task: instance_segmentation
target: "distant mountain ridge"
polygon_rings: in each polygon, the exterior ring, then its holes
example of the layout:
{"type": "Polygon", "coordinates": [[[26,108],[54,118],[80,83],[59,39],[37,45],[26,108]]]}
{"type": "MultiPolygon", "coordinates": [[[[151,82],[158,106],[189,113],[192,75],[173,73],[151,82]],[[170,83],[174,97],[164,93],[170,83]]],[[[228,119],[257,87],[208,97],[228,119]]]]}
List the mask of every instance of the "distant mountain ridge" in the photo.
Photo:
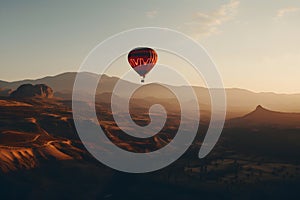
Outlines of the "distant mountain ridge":
{"type": "MultiPolygon", "coordinates": [[[[227,117],[231,118],[240,116],[250,112],[252,110],[258,105],[264,105],[272,110],[276,110],[284,112],[300,112],[300,94],[279,94],[268,92],[263,92],[259,93],[253,92],[244,89],[232,88],[230,89],[226,89],[227,99],[227,117]]],[[[25,80],[10,82],[0,81],[0,86],[6,95],[11,88],[13,90],[23,84],[46,84],[54,90],[54,95],[66,99],[71,99],[74,81],[77,73],[75,72],[67,72],[54,76],[49,76],[34,80],[25,80]]],[[[99,85],[99,90],[97,90],[97,95],[104,93],[111,93],[119,78],[102,75],[99,85]]],[[[193,87],[201,105],[206,110],[210,109],[210,96],[207,88],[196,86],[198,87],[193,87]]],[[[155,84],[145,84],[147,91],[136,97],[141,98],[149,98],[154,93],[159,93],[162,98],[168,98],[168,94],[167,94],[156,87],[155,84]]],[[[89,84],[95,81],[99,75],[87,72],[81,72],[86,81],[84,86],[82,86],[83,90],[83,94],[89,88],[89,84]]],[[[137,84],[124,80],[119,80],[122,81],[121,88],[121,96],[126,94],[129,88],[133,87],[137,84]]],[[[170,86],[176,91],[184,95],[188,86],[170,86]]],[[[190,99],[186,100],[190,102],[190,99]]]]}

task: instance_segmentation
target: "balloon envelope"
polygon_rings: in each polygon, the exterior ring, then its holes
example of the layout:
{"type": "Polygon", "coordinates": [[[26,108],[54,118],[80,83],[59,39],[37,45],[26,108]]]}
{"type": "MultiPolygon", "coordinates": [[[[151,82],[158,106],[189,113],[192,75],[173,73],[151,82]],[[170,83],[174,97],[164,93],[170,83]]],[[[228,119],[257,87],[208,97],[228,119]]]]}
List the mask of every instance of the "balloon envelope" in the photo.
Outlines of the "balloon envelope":
{"type": "Polygon", "coordinates": [[[153,49],[146,47],[138,47],[140,48],[136,48],[130,51],[128,55],[128,61],[131,66],[140,76],[145,77],[146,74],[153,68],[156,63],[158,58],[157,53],[153,49]]]}

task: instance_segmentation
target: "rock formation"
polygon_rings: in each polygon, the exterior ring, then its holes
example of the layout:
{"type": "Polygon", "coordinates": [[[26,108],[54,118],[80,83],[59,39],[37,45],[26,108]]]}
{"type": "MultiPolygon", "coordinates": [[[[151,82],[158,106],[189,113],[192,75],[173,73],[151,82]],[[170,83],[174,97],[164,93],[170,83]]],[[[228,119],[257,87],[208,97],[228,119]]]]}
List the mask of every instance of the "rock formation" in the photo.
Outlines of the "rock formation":
{"type": "Polygon", "coordinates": [[[10,97],[15,98],[30,98],[34,97],[41,98],[52,98],[53,96],[53,89],[48,86],[44,84],[39,84],[35,85],[29,84],[24,84],[20,86],[14,91],[10,94],[10,97]]]}

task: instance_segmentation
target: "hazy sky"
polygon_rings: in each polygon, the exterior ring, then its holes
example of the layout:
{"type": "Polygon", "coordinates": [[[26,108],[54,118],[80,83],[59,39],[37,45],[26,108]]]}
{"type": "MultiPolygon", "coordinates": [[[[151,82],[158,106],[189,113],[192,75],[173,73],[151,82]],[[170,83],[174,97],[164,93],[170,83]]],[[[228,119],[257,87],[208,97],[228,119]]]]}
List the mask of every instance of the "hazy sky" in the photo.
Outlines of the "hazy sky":
{"type": "Polygon", "coordinates": [[[68,71],[76,71],[84,58],[93,47],[108,37],[121,31],[138,27],[153,26],[171,28],[182,32],[192,37],[205,47],[221,72],[225,86],[249,89],[253,91],[268,91],[284,93],[300,93],[300,0],[189,0],[185,1],[175,0],[163,1],[159,0],[105,1],[55,0],[0,1],[0,79],[10,81],[28,78],[36,78],[68,71]]]}

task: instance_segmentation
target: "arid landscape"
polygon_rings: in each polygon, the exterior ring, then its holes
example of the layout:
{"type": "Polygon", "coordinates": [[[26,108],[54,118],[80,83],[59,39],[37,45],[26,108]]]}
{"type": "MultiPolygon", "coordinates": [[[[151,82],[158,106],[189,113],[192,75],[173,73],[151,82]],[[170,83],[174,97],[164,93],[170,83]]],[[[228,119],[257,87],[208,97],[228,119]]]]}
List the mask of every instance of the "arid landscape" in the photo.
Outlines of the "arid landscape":
{"type": "MultiPolygon", "coordinates": [[[[13,199],[21,198],[26,199],[38,198],[49,199],[61,198],[70,199],[118,199],[122,198],[129,199],[163,199],[167,198],[178,199],[206,198],[215,199],[292,198],[299,198],[300,180],[300,169],[299,156],[300,140],[299,129],[300,115],[296,112],[288,112],[296,109],[300,95],[284,95],[257,93],[238,89],[228,89],[227,93],[229,98],[227,119],[221,137],[212,152],[206,158],[199,160],[198,153],[207,129],[210,116],[209,103],[204,97],[208,94],[206,88],[196,88],[197,95],[203,99],[201,102],[202,116],[197,136],[192,145],[181,158],[166,168],[154,172],[143,174],[131,174],[115,171],[95,160],[82,145],[75,128],[72,113],[71,99],[73,72],[52,77],[48,77],[40,80],[31,80],[16,82],[1,82],[0,86],[3,92],[0,101],[0,178],[1,192],[5,197],[13,199]],[[289,101],[285,107],[276,106],[282,101],[289,101]],[[234,110],[236,100],[240,102],[234,110]]],[[[180,121],[180,112],[177,101],[163,87],[153,84],[143,86],[145,90],[155,89],[157,96],[146,97],[143,92],[137,92],[133,97],[130,103],[130,113],[134,121],[141,126],[149,123],[148,108],[155,103],[159,103],[166,108],[168,116],[165,126],[159,133],[152,137],[144,139],[132,137],[124,133],[115,123],[110,109],[111,90],[118,79],[104,75],[96,96],[96,107],[99,123],[110,140],[123,149],[139,153],[153,151],[167,145],[175,135],[180,121]]],[[[125,82],[121,85],[128,87],[133,83],[125,82]]],[[[86,74],[92,77],[96,75],[86,74]]]]}
{"type": "Polygon", "coordinates": [[[27,0],[23,1],[0,1],[0,190],[0,200],[70,200],[154,200],[239,200],[300,199],[300,26],[300,0],[295,0],[197,0],[181,1],[177,0],[85,1],[74,0],[56,1],[45,0],[41,1],[27,0]]]}

